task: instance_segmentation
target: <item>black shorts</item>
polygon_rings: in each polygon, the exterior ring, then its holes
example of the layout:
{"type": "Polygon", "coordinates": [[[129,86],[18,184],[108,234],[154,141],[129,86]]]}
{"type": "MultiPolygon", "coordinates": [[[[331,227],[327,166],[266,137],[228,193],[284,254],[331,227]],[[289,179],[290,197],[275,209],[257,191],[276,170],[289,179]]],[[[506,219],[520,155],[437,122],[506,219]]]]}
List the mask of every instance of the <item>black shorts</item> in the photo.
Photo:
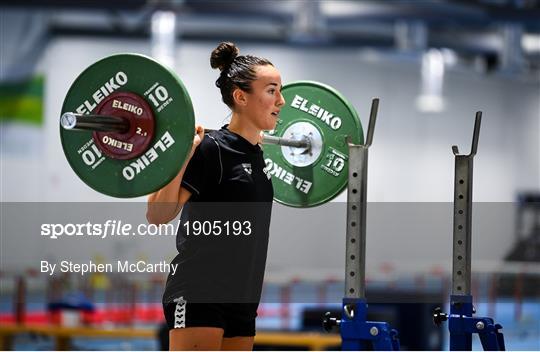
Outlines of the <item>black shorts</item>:
{"type": "Polygon", "coordinates": [[[215,327],[224,329],[224,337],[251,336],[255,336],[255,320],[257,313],[258,303],[190,303],[180,298],[171,302],[163,304],[165,318],[169,329],[196,327],[215,327]]]}

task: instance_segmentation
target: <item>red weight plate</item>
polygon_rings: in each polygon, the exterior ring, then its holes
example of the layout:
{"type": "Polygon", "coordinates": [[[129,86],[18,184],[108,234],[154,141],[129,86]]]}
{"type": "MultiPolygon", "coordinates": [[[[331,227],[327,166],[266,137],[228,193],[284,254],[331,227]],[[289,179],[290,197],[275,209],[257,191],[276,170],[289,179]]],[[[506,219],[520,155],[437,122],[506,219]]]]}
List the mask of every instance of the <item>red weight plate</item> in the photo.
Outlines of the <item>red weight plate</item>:
{"type": "Polygon", "coordinates": [[[104,154],[111,158],[123,160],[135,158],[141,155],[148,149],[149,145],[153,138],[155,122],[153,113],[149,104],[141,97],[135,93],[127,92],[115,92],[110,95],[99,104],[93,112],[95,114],[121,117],[129,121],[130,129],[124,133],[110,132],[94,132],[93,137],[94,141],[104,154]]]}

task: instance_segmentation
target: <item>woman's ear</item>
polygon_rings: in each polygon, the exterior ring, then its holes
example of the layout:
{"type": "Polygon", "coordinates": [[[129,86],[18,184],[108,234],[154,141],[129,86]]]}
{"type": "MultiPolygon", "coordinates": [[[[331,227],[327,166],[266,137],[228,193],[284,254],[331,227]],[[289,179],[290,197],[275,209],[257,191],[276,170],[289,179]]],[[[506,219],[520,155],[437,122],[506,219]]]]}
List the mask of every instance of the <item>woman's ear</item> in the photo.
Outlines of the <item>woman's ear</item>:
{"type": "Polygon", "coordinates": [[[246,92],[245,92],[239,88],[235,88],[232,95],[235,105],[239,106],[243,106],[247,105],[247,96],[246,92]]]}

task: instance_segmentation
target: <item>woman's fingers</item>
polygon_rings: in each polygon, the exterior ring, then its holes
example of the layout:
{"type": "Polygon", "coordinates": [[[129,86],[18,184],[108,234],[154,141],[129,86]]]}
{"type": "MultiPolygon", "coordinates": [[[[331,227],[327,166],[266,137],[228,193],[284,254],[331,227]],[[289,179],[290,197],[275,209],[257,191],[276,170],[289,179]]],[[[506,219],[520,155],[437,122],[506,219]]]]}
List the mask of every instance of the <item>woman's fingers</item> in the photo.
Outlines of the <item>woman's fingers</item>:
{"type": "Polygon", "coordinates": [[[195,135],[193,141],[193,145],[192,149],[195,149],[201,142],[204,137],[204,127],[201,125],[196,125],[195,131],[195,135]]]}

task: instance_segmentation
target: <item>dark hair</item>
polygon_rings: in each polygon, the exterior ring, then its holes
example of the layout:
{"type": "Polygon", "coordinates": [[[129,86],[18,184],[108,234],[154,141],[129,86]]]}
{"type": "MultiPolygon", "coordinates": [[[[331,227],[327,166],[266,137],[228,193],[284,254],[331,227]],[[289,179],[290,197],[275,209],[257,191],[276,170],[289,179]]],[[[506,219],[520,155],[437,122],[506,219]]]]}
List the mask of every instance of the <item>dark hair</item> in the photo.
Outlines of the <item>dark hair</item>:
{"type": "Polygon", "coordinates": [[[213,50],[210,59],[211,68],[218,68],[221,72],[219,77],[215,83],[221,92],[223,102],[231,108],[234,106],[234,100],[232,94],[235,88],[239,88],[247,92],[251,92],[251,84],[256,78],[256,66],[265,65],[273,65],[269,60],[249,55],[239,55],[239,49],[234,43],[228,42],[222,42],[213,50]]]}

